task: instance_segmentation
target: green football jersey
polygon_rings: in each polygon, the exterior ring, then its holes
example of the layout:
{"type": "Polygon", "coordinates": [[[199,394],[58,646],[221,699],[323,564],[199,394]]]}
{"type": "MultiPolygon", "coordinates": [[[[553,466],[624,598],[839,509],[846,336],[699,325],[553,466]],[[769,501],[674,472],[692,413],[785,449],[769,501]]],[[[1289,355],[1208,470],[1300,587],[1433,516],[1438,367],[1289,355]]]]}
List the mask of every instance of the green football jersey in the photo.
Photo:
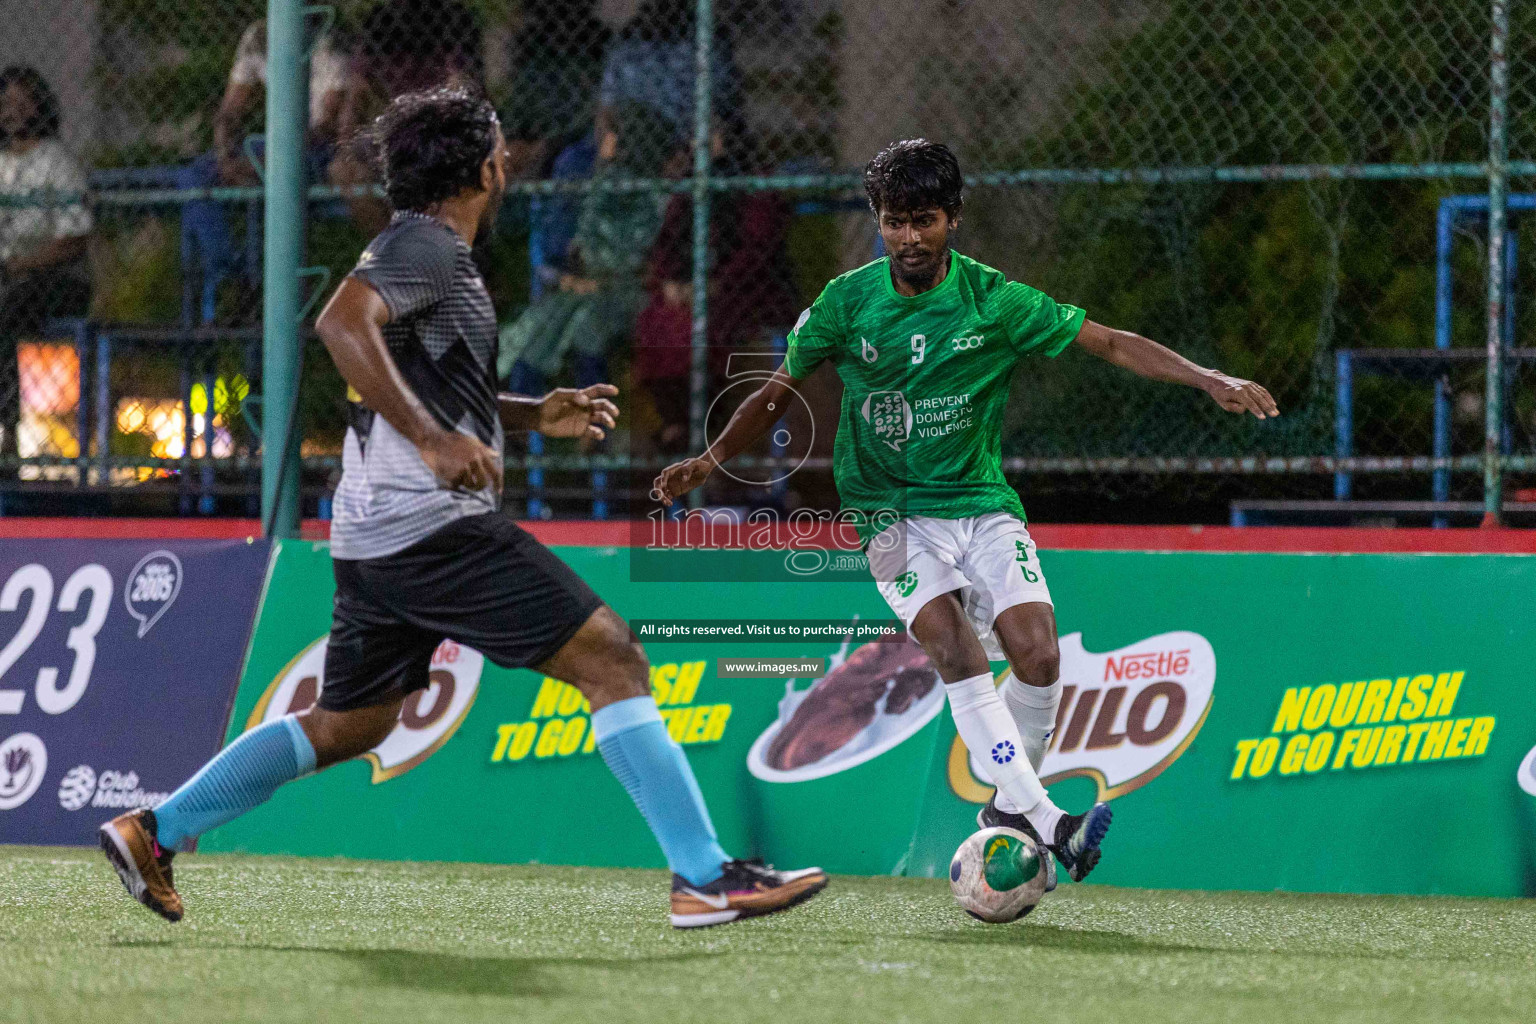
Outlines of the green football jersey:
{"type": "Polygon", "coordinates": [[[1056,356],[1078,335],[1085,313],[956,252],[951,254],[950,269],[940,285],[912,298],[897,293],[885,258],[832,280],[789,335],[784,371],[802,380],[824,361],[832,361],[845,386],[834,450],[834,474],[844,508],[861,513],[860,536],[865,540],[897,519],[917,515],[951,519],[1004,511],[1025,517],[1019,497],[1004,479],[1001,464],[1001,427],[1014,367],[1028,353],[1056,356]]]}

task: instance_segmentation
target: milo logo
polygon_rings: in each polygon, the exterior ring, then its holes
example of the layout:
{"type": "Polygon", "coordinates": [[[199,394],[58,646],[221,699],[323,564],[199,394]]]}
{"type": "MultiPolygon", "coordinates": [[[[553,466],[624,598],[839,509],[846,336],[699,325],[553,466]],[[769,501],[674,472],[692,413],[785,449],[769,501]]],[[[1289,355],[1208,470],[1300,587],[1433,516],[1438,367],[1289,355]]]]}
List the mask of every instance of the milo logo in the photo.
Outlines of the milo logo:
{"type": "MultiPolygon", "coordinates": [[[[484,663],[483,654],[446,639],[434,652],[429,668],[429,687],[406,696],[397,725],[382,742],[362,756],[373,764],[372,781],[375,785],[405,773],[426,760],[453,736],[474,701],[484,663]]],[[[246,730],[313,706],[321,692],[328,637],[322,637],[300,652],[270,684],[247,719],[246,730]]]]}
{"type": "MultiPolygon", "coordinates": [[[[1216,666],[1213,647],[1203,636],[1186,630],[1157,635],[1108,653],[1092,653],[1084,648],[1080,631],[1060,639],[1062,694],[1053,734],[1039,774],[1045,784],[1076,776],[1092,778],[1098,786],[1098,800],[1109,800],[1140,788],[1157,777],[1186,750],[1203,725],[1213,700],[1216,666]]],[[[957,736],[951,749],[948,772],[952,790],[963,799],[983,803],[992,795],[985,760],[969,755],[957,736]]]]}

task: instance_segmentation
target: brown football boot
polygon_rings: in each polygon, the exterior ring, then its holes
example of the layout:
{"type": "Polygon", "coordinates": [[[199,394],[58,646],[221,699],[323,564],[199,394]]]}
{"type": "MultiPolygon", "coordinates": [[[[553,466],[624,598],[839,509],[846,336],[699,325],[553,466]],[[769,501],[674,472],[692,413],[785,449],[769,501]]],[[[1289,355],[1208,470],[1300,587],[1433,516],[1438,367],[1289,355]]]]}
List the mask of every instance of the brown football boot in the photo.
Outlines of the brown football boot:
{"type": "Polygon", "coordinates": [[[172,860],[175,852],[161,848],[157,838],[157,824],[153,811],[146,808],[128,812],[100,826],[100,844],[106,856],[132,897],[168,921],[177,922],[183,918],[183,903],[173,884],[172,860]]]}
{"type": "Polygon", "coordinates": [[[780,872],[755,859],[726,861],[722,876],[713,882],[695,888],[678,875],[673,875],[671,894],[671,924],[678,928],[702,927],[727,923],[743,918],[767,915],[788,909],[811,898],[828,884],[828,876],[819,867],[780,872]]]}

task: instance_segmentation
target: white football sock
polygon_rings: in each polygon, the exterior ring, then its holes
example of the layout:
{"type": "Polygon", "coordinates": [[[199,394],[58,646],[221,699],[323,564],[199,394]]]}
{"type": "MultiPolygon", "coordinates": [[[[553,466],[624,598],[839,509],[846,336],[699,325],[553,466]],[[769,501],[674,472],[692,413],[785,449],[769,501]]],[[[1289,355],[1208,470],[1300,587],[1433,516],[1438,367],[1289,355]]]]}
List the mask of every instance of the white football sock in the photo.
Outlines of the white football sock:
{"type": "Polygon", "coordinates": [[[997,790],[998,807],[1010,813],[1023,813],[1047,843],[1054,841],[1056,823],[1064,813],[1052,803],[1025,754],[1018,728],[998,693],[991,674],[986,673],[945,686],[957,730],[969,750],[984,764],[997,790]]]}
{"type": "Polygon", "coordinates": [[[1048,686],[1042,687],[1025,684],[1009,670],[999,688],[999,694],[1012,716],[1019,730],[1026,755],[1038,775],[1054,729],[1063,686],[1059,679],[1048,686]]]}

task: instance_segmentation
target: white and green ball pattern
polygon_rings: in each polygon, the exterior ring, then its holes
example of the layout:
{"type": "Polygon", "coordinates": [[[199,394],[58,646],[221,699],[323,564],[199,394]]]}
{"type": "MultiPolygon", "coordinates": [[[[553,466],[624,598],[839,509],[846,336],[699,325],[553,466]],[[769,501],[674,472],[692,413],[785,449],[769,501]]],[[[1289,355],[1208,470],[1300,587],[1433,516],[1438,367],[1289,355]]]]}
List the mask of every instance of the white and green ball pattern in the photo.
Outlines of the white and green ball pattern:
{"type": "Polygon", "coordinates": [[[1005,827],[992,827],[973,833],[957,849],[950,866],[951,889],[958,904],[971,916],[988,923],[1004,923],[1016,920],[1032,910],[1044,894],[1047,880],[1041,856],[1048,856],[1024,833],[1005,827]]]}

